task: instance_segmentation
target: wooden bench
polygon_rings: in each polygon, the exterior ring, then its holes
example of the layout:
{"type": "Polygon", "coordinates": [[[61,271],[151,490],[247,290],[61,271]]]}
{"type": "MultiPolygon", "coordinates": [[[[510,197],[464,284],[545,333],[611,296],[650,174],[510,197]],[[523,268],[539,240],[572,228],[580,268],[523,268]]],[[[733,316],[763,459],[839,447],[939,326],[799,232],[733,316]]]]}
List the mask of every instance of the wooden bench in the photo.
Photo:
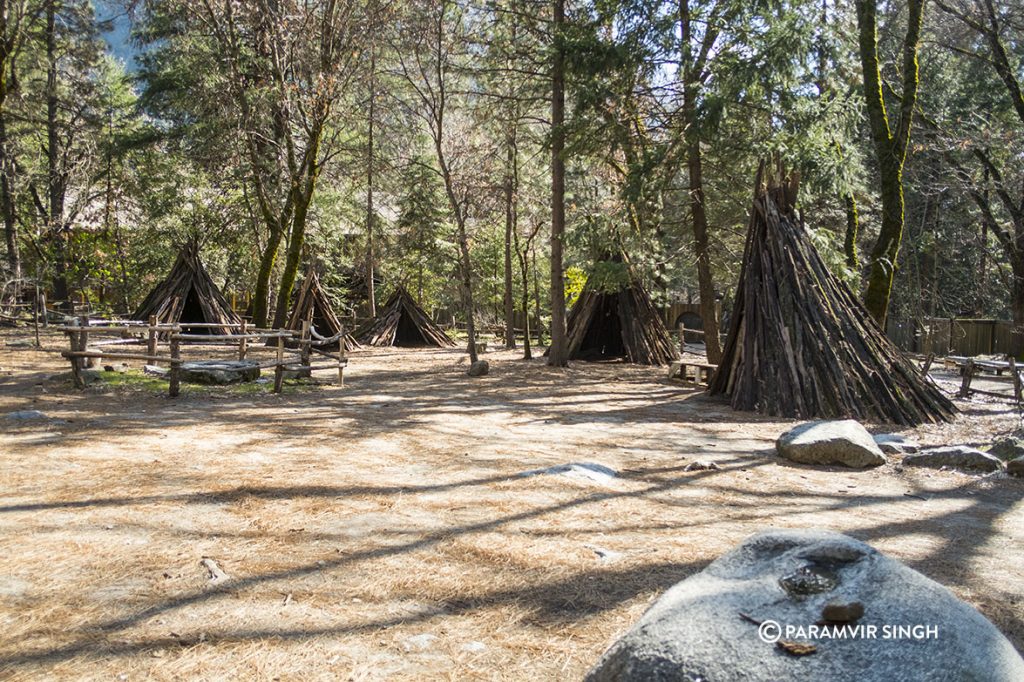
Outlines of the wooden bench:
{"type": "Polygon", "coordinates": [[[706,386],[709,385],[714,371],[717,370],[717,365],[688,361],[675,361],[670,364],[668,375],[668,379],[680,378],[683,382],[706,386]],[[689,368],[693,368],[693,379],[690,378],[689,368]]]}

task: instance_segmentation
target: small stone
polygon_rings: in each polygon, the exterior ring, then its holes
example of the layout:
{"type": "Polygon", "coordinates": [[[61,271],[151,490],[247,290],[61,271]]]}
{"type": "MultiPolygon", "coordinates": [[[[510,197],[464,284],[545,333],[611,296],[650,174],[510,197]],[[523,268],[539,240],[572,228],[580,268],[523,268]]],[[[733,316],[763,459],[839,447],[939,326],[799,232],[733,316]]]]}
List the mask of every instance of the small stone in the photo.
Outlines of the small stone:
{"type": "Polygon", "coordinates": [[[464,642],[460,647],[461,651],[469,653],[477,653],[485,651],[487,647],[484,643],[477,641],[464,642]]]}
{"type": "Polygon", "coordinates": [[[825,605],[822,611],[822,618],[825,622],[832,623],[851,623],[856,621],[862,617],[865,611],[864,606],[861,602],[857,601],[847,603],[839,602],[831,602],[825,605]]]}
{"type": "Polygon", "coordinates": [[[721,469],[717,463],[709,461],[700,460],[689,463],[684,469],[685,472],[694,471],[717,470],[721,469]]]}
{"type": "Polygon", "coordinates": [[[472,363],[467,374],[472,377],[484,376],[489,373],[489,362],[485,360],[479,360],[472,363]]]}
{"type": "Polygon", "coordinates": [[[154,365],[145,365],[143,369],[144,374],[152,376],[165,377],[169,374],[169,370],[165,368],[154,365]]]}
{"type": "Polygon", "coordinates": [[[908,454],[917,453],[920,449],[920,445],[916,442],[907,439],[903,436],[898,434],[876,434],[872,438],[884,454],[908,454]]]}
{"type": "Polygon", "coordinates": [[[48,418],[46,414],[37,410],[22,410],[20,411],[10,412],[5,416],[9,419],[23,421],[47,419],[48,418]]]}
{"type": "Polygon", "coordinates": [[[406,638],[402,643],[403,650],[407,652],[421,651],[425,651],[432,648],[433,644],[437,639],[436,635],[429,633],[424,633],[406,638]]]}

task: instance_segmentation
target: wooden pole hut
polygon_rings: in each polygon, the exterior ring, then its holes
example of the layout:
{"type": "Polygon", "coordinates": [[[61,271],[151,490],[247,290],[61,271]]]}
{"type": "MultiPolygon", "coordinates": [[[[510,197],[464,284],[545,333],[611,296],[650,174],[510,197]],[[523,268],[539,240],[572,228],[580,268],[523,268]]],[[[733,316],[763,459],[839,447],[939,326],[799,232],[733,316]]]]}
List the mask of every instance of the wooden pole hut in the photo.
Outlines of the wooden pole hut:
{"type": "Polygon", "coordinates": [[[571,310],[567,321],[568,351],[570,359],[589,361],[614,360],[618,359],[638,364],[657,365],[667,364],[678,357],[678,352],[659,314],[646,291],[627,263],[617,257],[607,259],[595,266],[595,271],[613,275],[599,277],[592,273],[571,310]]]}
{"type": "Polygon", "coordinates": [[[376,318],[356,333],[357,340],[361,343],[374,346],[423,346],[452,347],[456,345],[448,335],[429,318],[404,288],[399,286],[380,310],[376,318]]]}
{"type": "Polygon", "coordinates": [[[709,393],[727,397],[735,409],[793,418],[851,418],[907,425],[951,420],[956,410],[950,401],[890,342],[845,282],[833,275],[815,249],[795,209],[798,181],[795,175],[762,187],[761,171],[757,180],[758,192],[753,205],[742,270],[723,358],[709,388],[709,393]]]}
{"type": "MultiPolygon", "coordinates": [[[[153,317],[161,324],[180,324],[187,328],[188,323],[236,325],[241,321],[202,264],[196,245],[189,245],[182,249],[168,275],[156,285],[136,311],[132,314],[131,319],[146,321],[153,317]]],[[[232,328],[226,326],[195,328],[188,333],[231,334],[232,328]]]]}
{"type": "Polygon", "coordinates": [[[356,349],[361,346],[349,332],[342,337],[343,327],[334,310],[333,302],[323,287],[315,270],[309,268],[294,298],[294,302],[285,329],[293,331],[302,331],[303,322],[310,321],[311,331],[315,338],[322,340],[339,337],[337,341],[320,346],[323,350],[338,350],[340,342],[344,341],[346,351],[356,349]]]}

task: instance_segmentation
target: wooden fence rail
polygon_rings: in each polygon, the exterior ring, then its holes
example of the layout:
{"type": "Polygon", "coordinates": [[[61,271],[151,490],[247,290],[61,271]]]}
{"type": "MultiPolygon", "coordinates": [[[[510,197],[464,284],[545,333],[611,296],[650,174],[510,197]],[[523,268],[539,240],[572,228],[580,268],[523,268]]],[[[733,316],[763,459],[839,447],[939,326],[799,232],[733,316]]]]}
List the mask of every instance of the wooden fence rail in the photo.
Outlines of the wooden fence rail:
{"type": "Polygon", "coordinates": [[[273,360],[257,361],[260,370],[274,368],[274,393],[281,393],[285,371],[306,372],[325,369],[336,369],[338,373],[338,384],[344,386],[344,370],[348,363],[343,342],[336,354],[315,347],[319,342],[312,339],[310,322],[304,321],[300,331],[292,331],[251,328],[246,323],[218,325],[208,324],[158,324],[152,316],[148,323],[126,324],[120,321],[100,324],[86,318],[80,318],[74,323],[58,328],[69,337],[70,349],[60,354],[70,362],[73,382],[77,388],[85,388],[82,372],[88,360],[136,360],[155,365],[166,363],[169,368],[169,395],[173,397],[180,393],[181,370],[186,361],[182,355],[182,346],[188,342],[196,342],[200,345],[233,345],[238,347],[237,357],[241,361],[247,360],[251,341],[275,341],[275,354],[273,360]],[[182,333],[183,329],[193,327],[230,327],[240,329],[240,333],[218,334],[194,334],[182,333]],[[89,337],[103,334],[119,334],[121,338],[90,343],[89,337]],[[145,346],[145,352],[122,351],[119,347],[132,344],[145,346]],[[285,339],[297,339],[299,349],[286,352],[285,339]],[[310,354],[314,351],[331,361],[312,363],[310,354]],[[167,355],[160,353],[161,336],[167,339],[167,355]]]}

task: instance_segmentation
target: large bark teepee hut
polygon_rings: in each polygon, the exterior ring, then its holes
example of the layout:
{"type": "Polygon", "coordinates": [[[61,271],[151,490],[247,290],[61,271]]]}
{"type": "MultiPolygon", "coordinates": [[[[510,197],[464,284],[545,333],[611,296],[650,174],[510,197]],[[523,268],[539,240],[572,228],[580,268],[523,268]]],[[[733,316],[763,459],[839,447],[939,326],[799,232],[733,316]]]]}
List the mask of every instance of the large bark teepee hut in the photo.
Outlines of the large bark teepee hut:
{"type": "Polygon", "coordinates": [[[885,336],[847,285],[832,274],[815,249],[794,210],[798,185],[797,175],[764,188],[759,172],[757,197],[754,203],[730,329],[721,363],[709,387],[710,394],[728,396],[733,408],[777,416],[804,418],[830,418],[847,417],[907,425],[950,420],[956,409],[885,336]]]}
{"type": "Polygon", "coordinates": [[[677,357],[677,350],[649,296],[633,273],[631,268],[619,257],[598,263],[606,268],[595,268],[570,312],[567,322],[568,354],[570,359],[593,361],[621,359],[638,364],[658,365],[667,364],[677,357]],[[609,270],[618,276],[596,276],[600,270],[609,270]]]}
{"type": "Polygon", "coordinates": [[[163,281],[156,285],[133,315],[132,319],[147,321],[150,316],[155,316],[159,324],[182,324],[188,333],[228,334],[234,330],[227,325],[240,323],[241,321],[202,264],[196,246],[186,246],[180,252],[170,272],[163,281]],[[226,326],[188,328],[188,323],[221,324],[226,326]]]}
{"type": "Polygon", "coordinates": [[[321,285],[319,277],[314,270],[309,269],[295,296],[286,326],[287,330],[300,331],[304,321],[310,321],[312,325],[312,334],[314,343],[324,350],[338,350],[343,340],[346,350],[353,350],[361,346],[350,333],[343,333],[343,327],[335,312],[331,299],[321,285]]]}
{"type": "Polygon", "coordinates": [[[391,296],[380,311],[375,319],[356,333],[356,337],[360,343],[376,346],[425,346],[452,347],[456,344],[429,317],[416,303],[408,292],[401,285],[391,296]]]}

